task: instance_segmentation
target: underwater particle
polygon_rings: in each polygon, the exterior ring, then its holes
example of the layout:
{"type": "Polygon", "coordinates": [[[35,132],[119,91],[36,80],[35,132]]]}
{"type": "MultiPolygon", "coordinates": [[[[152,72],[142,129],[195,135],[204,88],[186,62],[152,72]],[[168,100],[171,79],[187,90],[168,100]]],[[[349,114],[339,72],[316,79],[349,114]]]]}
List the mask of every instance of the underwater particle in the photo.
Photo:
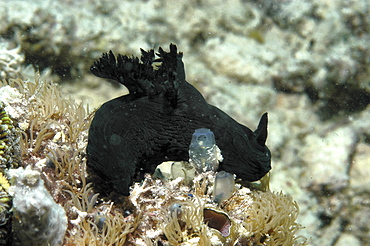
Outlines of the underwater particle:
{"type": "Polygon", "coordinates": [[[196,129],[192,136],[192,139],[189,148],[189,161],[195,168],[198,173],[209,171],[214,171],[218,170],[219,162],[223,160],[221,155],[220,150],[216,144],[215,137],[213,133],[210,129],[200,128],[201,129],[196,129]]]}
{"type": "Polygon", "coordinates": [[[219,211],[217,211],[211,208],[204,208],[203,214],[204,218],[204,223],[205,223],[210,227],[215,229],[219,231],[223,237],[226,237],[230,235],[230,231],[231,225],[232,227],[231,221],[226,213],[219,211]]]}
{"type": "Polygon", "coordinates": [[[27,246],[46,245],[61,245],[67,228],[67,218],[63,207],[55,202],[45,187],[39,172],[31,170],[29,166],[25,169],[21,168],[9,170],[9,175],[11,178],[11,182],[10,193],[13,197],[13,230],[15,234],[16,241],[21,245],[27,246]]]}
{"type": "Polygon", "coordinates": [[[92,73],[98,77],[112,79],[126,86],[130,93],[107,102],[102,105],[96,112],[90,126],[87,149],[87,169],[89,176],[98,191],[108,193],[113,190],[124,195],[129,195],[129,188],[132,183],[143,179],[145,173],[153,173],[157,166],[164,161],[189,161],[189,144],[195,130],[201,128],[210,129],[215,135],[217,145],[220,149],[224,158],[218,169],[232,173],[242,180],[252,181],[259,180],[271,169],[271,153],[265,144],[267,136],[267,113],[263,114],[257,128],[254,132],[245,126],[240,124],[218,108],[208,104],[198,90],[186,81],[182,53],[178,53],[176,45],[170,44],[170,51],[166,52],[160,47],[156,59],[154,50],[142,51],[141,59],[120,55],[116,58],[111,51],[101,57],[90,69],[92,73]],[[153,68],[153,62],[160,62],[159,66],[153,68]]]}
{"type": "Polygon", "coordinates": [[[248,37],[252,39],[253,39],[260,44],[264,44],[265,42],[265,40],[261,31],[257,30],[251,30],[250,32],[249,30],[248,37]]]}
{"type": "Polygon", "coordinates": [[[235,189],[235,182],[234,175],[226,172],[225,171],[221,171],[216,175],[213,190],[213,196],[214,202],[219,204],[223,201],[229,199],[232,195],[235,189]]]}

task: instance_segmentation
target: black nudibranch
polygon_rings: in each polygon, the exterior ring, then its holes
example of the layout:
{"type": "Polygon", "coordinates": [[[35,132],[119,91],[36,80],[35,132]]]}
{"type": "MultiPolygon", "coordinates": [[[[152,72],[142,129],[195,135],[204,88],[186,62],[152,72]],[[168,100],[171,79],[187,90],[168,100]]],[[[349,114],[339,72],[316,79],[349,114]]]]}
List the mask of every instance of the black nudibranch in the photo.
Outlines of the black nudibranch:
{"type": "Polygon", "coordinates": [[[207,103],[199,91],[186,81],[182,53],[178,53],[176,45],[170,44],[170,52],[165,52],[161,47],[156,55],[153,50],[146,51],[142,50],[142,59],[120,55],[116,58],[111,51],[103,55],[90,69],[93,74],[99,77],[116,80],[128,88],[129,94],[117,98],[105,103],[97,110],[90,126],[87,146],[88,170],[90,176],[99,179],[99,189],[108,193],[113,190],[124,195],[129,195],[129,188],[133,181],[142,180],[144,173],[153,173],[157,165],[165,161],[189,161],[189,146],[195,129],[204,128],[210,129],[214,134],[218,146],[224,159],[217,168],[233,174],[238,178],[247,181],[256,181],[263,177],[271,168],[271,154],[265,143],[267,136],[267,113],[263,114],[257,128],[254,132],[245,126],[240,124],[218,108],[207,103]]]}

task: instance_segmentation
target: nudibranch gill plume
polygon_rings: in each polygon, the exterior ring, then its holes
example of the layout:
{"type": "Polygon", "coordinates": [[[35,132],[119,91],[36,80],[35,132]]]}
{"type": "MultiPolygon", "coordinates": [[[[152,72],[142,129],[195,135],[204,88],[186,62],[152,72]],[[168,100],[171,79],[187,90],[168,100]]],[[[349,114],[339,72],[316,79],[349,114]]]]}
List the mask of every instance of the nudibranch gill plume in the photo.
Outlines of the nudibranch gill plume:
{"type": "Polygon", "coordinates": [[[115,80],[128,88],[129,94],[114,99],[105,103],[96,111],[89,130],[87,152],[87,164],[89,175],[96,177],[100,180],[101,189],[107,193],[114,191],[123,195],[129,195],[129,187],[135,181],[142,180],[145,173],[153,173],[157,165],[165,161],[189,161],[189,145],[195,130],[201,128],[208,128],[214,133],[216,142],[221,151],[223,160],[218,167],[218,171],[224,170],[245,181],[256,181],[263,177],[271,168],[271,153],[265,144],[267,136],[267,113],[263,114],[255,132],[237,122],[218,108],[207,103],[199,91],[185,80],[185,72],[181,52],[177,53],[177,46],[171,43],[169,53],[160,48],[157,54],[152,50],[147,51],[141,50],[141,58],[119,55],[115,57],[112,51],[105,54],[91,66],[90,70],[95,76],[115,80]]]}

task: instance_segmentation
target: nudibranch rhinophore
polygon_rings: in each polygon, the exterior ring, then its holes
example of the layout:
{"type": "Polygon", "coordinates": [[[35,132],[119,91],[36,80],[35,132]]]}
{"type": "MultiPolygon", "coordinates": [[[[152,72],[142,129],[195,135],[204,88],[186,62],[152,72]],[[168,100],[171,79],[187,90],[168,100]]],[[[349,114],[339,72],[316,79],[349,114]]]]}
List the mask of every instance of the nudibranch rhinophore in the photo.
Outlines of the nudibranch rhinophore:
{"type": "Polygon", "coordinates": [[[195,129],[204,128],[210,129],[214,133],[217,145],[220,149],[223,159],[218,168],[219,171],[223,170],[236,175],[236,177],[246,181],[256,181],[263,177],[271,168],[271,154],[265,143],[267,136],[267,113],[263,114],[255,132],[237,122],[218,108],[207,103],[199,91],[185,80],[185,72],[181,52],[177,53],[177,46],[171,43],[169,53],[160,48],[156,55],[153,50],[145,51],[141,49],[141,58],[119,55],[115,57],[112,51],[103,55],[90,69],[95,76],[115,80],[128,88],[129,94],[114,99],[103,104],[96,112],[89,130],[87,152],[87,164],[89,175],[99,179],[99,188],[107,193],[113,190],[124,195],[129,195],[129,188],[133,181],[142,180],[145,173],[153,173],[157,165],[165,161],[189,161],[189,146],[195,129]]]}

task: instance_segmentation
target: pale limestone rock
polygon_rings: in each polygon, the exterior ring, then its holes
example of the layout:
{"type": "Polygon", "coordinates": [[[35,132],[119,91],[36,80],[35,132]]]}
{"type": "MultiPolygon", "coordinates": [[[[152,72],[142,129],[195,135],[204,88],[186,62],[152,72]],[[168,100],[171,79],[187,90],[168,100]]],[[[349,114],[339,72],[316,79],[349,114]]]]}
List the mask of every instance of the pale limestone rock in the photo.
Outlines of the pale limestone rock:
{"type": "Polygon", "coordinates": [[[360,193],[365,192],[370,192],[370,145],[365,143],[359,143],[356,148],[356,152],[355,153],[354,158],[351,164],[350,175],[350,187],[355,191],[360,193]]]}
{"type": "Polygon", "coordinates": [[[334,246],[361,246],[362,244],[358,238],[357,238],[352,234],[345,233],[341,235],[338,240],[335,244],[334,246]]]}
{"type": "Polygon", "coordinates": [[[329,189],[334,190],[339,190],[344,188],[347,186],[349,178],[348,174],[350,165],[350,157],[353,152],[354,145],[356,142],[355,132],[350,128],[344,127],[330,131],[323,135],[313,134],[306,136],[304,140],[304,144],[298,154],[305,166],[304,171],[305,179],[302,181],[306,187],[315,186],[325,186],[329,189]]]}

